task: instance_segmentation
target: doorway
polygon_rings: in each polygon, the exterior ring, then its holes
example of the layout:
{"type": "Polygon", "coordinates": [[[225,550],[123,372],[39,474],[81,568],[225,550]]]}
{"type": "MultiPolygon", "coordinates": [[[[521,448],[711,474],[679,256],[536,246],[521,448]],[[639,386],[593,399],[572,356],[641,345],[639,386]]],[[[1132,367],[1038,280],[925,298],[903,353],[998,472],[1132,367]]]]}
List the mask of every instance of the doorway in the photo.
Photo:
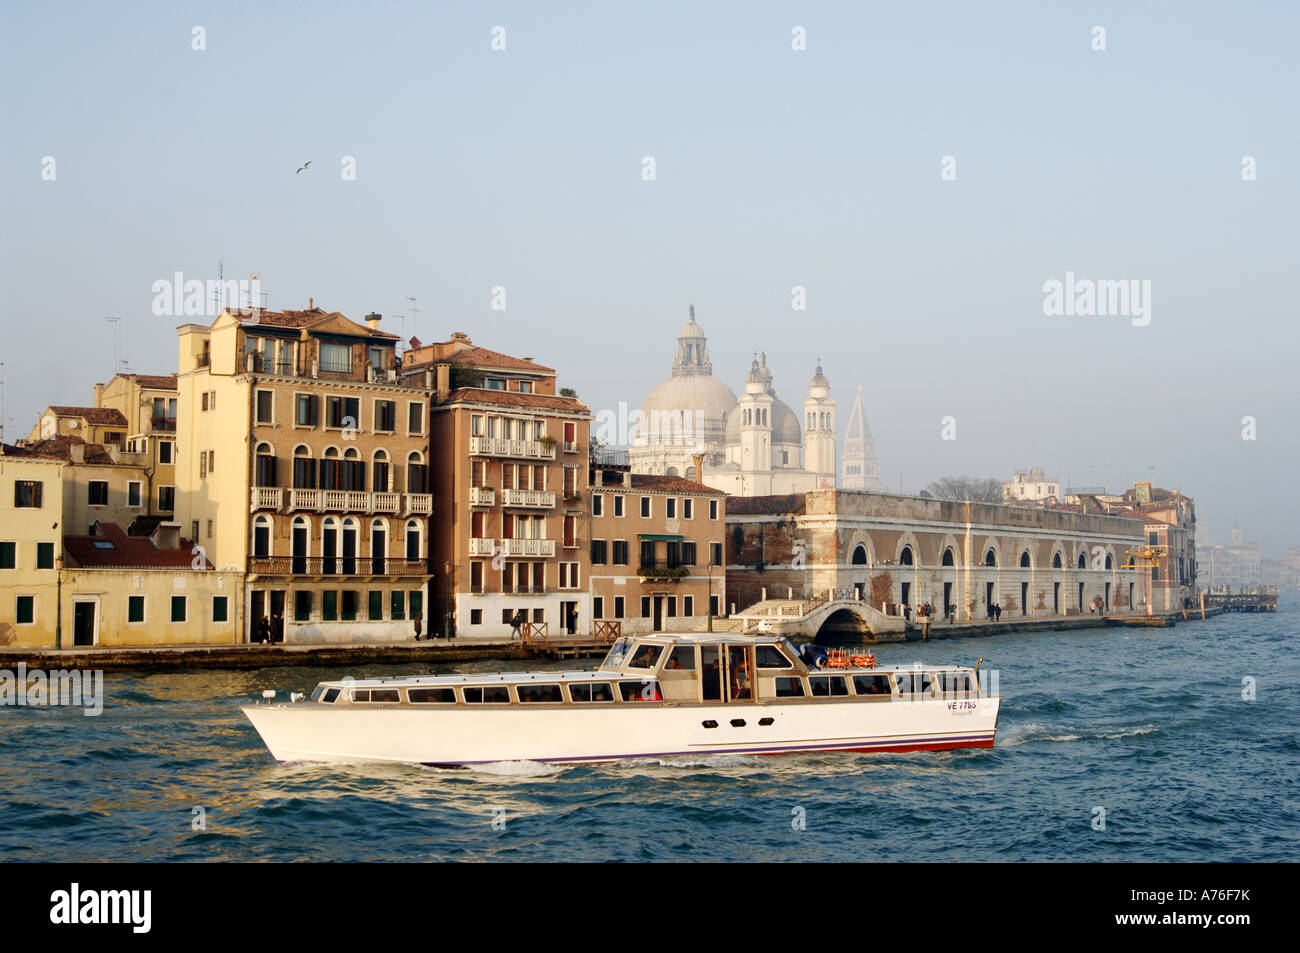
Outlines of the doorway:
{"type": "Polygon", "coordinates": [[[653,596],[653,631],[657,632],[662,631],[664,606],[664,596],[653,596]]]}
{"type": "Polygon", "coordinates": [[[1085,584],[1081,581],[1078,585],[1078,609],[1081,614],[1084,607],[1084,594],[1085,584]]]}
{"type": "Polygon", "coordinates": [[[286,594],[284,590],[271,590],[270,595],[271,642],[284,642],[284,618],[285,598],[286,594]]]}
{"type": "Polygon", "coordinates": [[[97,638],[98,605],[97,601],[74,601],[73,646],[92,646],[96,644],[97,638]]]}
{"type": "Polygon", "coordinates": [[[1021,582],[1021,602],[1022,616],[1028,615],[1029,582],[1021,582]]]}
{"type": "Polygon", "coordinates": [[[986,582],[986,598],[985,600],[986,610],[990,609],[994,603],[994,582],[986,582]]]}
{"type": "Polygon", "coordinates": [[[564,627],[567,634],[572,635],[576,634],[577,624],[577,607],[578,603],[575,601],[566,601],[561,603],[561,611],[564,627]]]}
{"type": "Polygon", "coordinates": [[[907,582],[901,582],[901,593],[900,602],[905,606],[910,605],[910,591],[911,583],[907,582]]]}
{"type": "Polygon", "coordinates": [[[1053,610],[1054,614],[1060,614],[1060,594],[1061,584],[1059,581],[1053,583],[1053,610]]]}
{"type": "Polygon", "coordinates": [[[1106,612],[1110,612],[1111,588],[1111,582],[1105,582],[1105,594],[1104,599],[1106,612]]]}
{"type": "Polygon", "coordinates": [[[943,585],[943,613],[946,618],[951,614],[952,606],[951,598],[953,583],[946,581],[943,585]]]}

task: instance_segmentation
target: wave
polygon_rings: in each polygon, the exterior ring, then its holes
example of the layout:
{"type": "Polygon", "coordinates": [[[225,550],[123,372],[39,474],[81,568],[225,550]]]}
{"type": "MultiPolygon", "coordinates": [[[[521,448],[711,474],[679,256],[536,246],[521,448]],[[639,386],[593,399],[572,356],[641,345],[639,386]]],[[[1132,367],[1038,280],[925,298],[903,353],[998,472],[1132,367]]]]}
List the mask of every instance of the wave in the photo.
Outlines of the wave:
{"type": "Polygon", "coordinates": [[[998,732],[997,747],[1014,747],[1035,742],[1064,743],[1087,740],[1116,740],[1147,735],[1157,731],[1157,727],[1151,724],[1131,727],[1109,726],[1097,726],[1086,728],[1064,725],[1045,725],[1037,723],[1025,723],[1010,726],[998,732]]]}

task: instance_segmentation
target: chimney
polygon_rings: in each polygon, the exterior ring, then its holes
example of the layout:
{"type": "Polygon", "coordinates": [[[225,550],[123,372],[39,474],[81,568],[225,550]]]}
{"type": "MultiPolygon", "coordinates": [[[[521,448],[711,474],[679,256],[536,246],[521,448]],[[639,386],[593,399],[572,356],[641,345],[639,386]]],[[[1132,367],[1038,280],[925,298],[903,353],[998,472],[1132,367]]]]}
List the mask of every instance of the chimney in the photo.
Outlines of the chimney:
{"type": "Polygon", "coordinates": [[[695,482],[703,484],[704,467],[705,453],[692,454],[692,458],[695,468],[695,482]]]}
{"type": "Polygon", "coordinates": [[[102,399],[105,384],[97,383],[93,385],[94,402],[93,407],[99,408],[103,406],[102,399]]]}
{"type": "Polygon", "coordinates": [[[161,550],[175,550],[180,548],[179,523],[173,522],[160,522],[149,539],[155,548],[161,550]]]}
{"type": "Polygon", "coordinates": [[[439,401],[444,400],[450,391],[450,365],[444,363],[436,365],[436,396],[439,401]]]}
{"type": "Polygon", "coordinates": [[[379,325],[382,317],[380,314],[371,312],[364,317],[368,328],[372,331],[379,331],[379,325]]]}
{"type": "Polygon", "coordinates": [[[309,311],[314,310],[314,299],[309,297],[309,304],[308,309],[309,311]]]}
{"type": "Polygon", "coordinates": [[[84,463],[85,445],[81,443],[74,443],[69,446],[69,452],[70,462],[76,464],[80,464],[84,463]]]}

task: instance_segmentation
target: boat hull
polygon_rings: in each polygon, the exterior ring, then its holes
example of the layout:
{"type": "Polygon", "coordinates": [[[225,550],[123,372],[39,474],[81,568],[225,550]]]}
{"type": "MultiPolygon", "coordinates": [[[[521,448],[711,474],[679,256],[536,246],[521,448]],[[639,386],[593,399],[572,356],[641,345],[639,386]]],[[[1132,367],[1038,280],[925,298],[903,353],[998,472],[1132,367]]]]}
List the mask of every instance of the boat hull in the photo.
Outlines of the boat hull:
{"type": "Polygon", "coordinates": [[[583,709],[572,705],[445,708],[333,706],[310,703],[242,708],[276,760],[339,762],[369,761],[439,765],[468,765],[506,761],[573,763],[718,754],[769,755],[821,751],[888,752],[993,747],[1000,697],[955,701],[934,698],[913,702],[856,700],[753,704],[701,705],[647,704],[583,709]]]}

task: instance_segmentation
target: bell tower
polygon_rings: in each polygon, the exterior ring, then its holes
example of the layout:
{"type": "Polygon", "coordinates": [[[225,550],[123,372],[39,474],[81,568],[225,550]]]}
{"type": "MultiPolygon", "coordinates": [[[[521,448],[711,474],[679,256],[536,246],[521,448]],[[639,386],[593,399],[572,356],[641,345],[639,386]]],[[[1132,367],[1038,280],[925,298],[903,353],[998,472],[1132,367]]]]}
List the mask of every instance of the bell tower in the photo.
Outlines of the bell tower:
{"type": "Polygon", "coordinates": [[[810,382],[809,395],[803,403],[804,415],[804,469],[816,476],[818,488],[831,488],[835,487],[836,467],[835,443],[836,425],[835,417],[836,401],[830,397],[830,384],[824,373],[819,361],[815,374],[810,382]]]}

